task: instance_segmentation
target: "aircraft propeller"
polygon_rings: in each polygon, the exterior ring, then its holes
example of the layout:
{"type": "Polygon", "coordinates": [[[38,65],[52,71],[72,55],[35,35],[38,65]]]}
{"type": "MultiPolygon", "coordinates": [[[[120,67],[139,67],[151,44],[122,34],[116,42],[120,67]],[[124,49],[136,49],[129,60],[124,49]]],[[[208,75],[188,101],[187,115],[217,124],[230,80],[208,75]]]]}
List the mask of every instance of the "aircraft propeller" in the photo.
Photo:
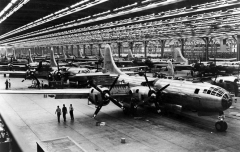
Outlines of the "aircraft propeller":
{"type": "MultiPolygon", "coordinates": [[[[150,86],[148,79],[146,75],[146,70],[145,73],[141,72],[140,71],[139,75],[143,75],[145,78],[147,85],[149,89],[148,97],[149,97],[146,101],[152,100],[153,101],[155,105],[158,110],[156,111],[160,112],[161,111],[160,108],[160,104],[159,106],[160,101],[158,100],[161,100],[162,92],[162,91],[166,89],[170,84],[168,84],[160,89],[156,92],[157,91],[153,90],[152,89],[150,86]]],[[[141,103],[135,106],[136,107],[140,106],[139,105],[143,104],[142,101],[141,103]]]]}
{"type": "MultiPolygon", "coordinates": [[[[92,82],[94,81],[89,81],[90,86],[97,90],[100,94],[101,92],[102,99],[105,100],[109,100],[111,101],[116,105],[122,109],[124,109],[123,105],[121,104],[115,99],[110,96],[110,92],[115,85],[119,77],[119,75],[118,75],[112,84],[109,90],[103,90],[103,91],[97,86],[92,82]]],[[[94,113],[93,118],[95,118],[98,113],[101,109],[103,105],[103,104],[101,101],[99,105],[97,105],[97,108],[95,112],[94,113]]]]}

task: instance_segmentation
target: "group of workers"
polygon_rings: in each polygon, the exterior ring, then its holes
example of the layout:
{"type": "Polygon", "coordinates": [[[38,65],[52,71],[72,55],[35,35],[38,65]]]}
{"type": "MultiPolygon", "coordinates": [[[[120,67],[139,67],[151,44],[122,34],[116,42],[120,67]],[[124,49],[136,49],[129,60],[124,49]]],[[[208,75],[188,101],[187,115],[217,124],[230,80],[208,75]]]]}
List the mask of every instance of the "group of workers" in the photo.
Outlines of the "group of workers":
{"type": "MultiPolygon", "coordinates": [[[[66,115],[68,112],[66,106],[65,108],[65,104],[63,104],[63,106],[62,111],[59,107],[58,105],[57,108],[55,112],[55,114],[57,114],[58,121],[60,124],[60,117],[62,113],[63,115],[64,122],[66,122],[66,115]]],[[[71,119],[72,120],[74,120],[73,110],[74,110],[72,106],[72,104],[70,104],[69,111],[71,119]]]]}

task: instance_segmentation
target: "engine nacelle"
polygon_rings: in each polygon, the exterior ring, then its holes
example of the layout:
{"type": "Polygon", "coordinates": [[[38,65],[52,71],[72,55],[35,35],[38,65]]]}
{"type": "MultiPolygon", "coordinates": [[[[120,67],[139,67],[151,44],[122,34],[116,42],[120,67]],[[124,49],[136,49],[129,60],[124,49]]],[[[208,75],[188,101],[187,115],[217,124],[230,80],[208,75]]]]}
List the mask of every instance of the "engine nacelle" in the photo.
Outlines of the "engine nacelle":
{"type": "Polygon", "coordinates": [[[135,87],[132,87],[129,92],[130,95],[132,95],[132,98],[136,99],[136,101],[141,102],[146,100],[152,97],[154,97],[155,99],[156,95],[156,94],[154,90],[152,89],[151,91],[148,87],[144,86],[139,86],[135,87]]]}
{"type": "Polygon", "coordinates": [[[11,72],[13,69],[13,64],[11,63],[8,64],[8,68],[11,72]]]}
{"type": "Polygon", "coordinates": [[[51,81],[55,80],[56,81],[60,81],[63,76],[63,73],[60,71],[53,71],[55,72],[50,72],[48,75],[48,80],[51,81]]]}
{"type": "Polygon", "coordinates": [[[108,105],[110,101],[106,96],[110,95],[109,89],[107,88],[100,88],[104,93],[102,94],[97,90],[96,89],[92,87],[91,89],[90,87],[89,97],[90,98],[88,98],[91,103],[97,106],[104,106],[108,105]]]}
{"type": "Polygon", "coordinates": [[[34,75],[36,71],[31,70],[27,70],[26,74],[26,78],[28,78],[34,76],[34,75]]]}

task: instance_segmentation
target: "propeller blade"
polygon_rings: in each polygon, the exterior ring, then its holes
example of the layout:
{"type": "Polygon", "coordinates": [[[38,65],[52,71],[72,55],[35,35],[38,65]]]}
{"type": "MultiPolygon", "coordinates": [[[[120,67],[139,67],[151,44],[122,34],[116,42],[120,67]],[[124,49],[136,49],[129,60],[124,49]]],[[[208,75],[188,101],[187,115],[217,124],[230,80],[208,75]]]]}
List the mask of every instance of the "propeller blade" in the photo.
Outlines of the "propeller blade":
{"type": "Polygon", "coordinates": [[[169,84],[165,86],[159,90],[161,92],[169,86],[171,84],[169,84]]]}
{"type": "Polygon", "coordinates": [[[89,81],[90,86],[91,86],[101,93],[102,94],[103,94],[102,90],[98,87],[91,81],[89,81]]]}
{"type": "Polygon", "coordinates": [[[120,75],[118,75],[111,86],[109,90],[109,93],[115,85],[120,75]]]}
{"type": "Polygon", "coordinates": [[[98,114],[102,107],[103,106],[98,106],[95,112],[94,113],[93,118],[95,118],[97,114],[98,114]]]}
{"type": "Polygon", "coordinates": [[[115,99],[111,97],[108,98],[116,105],[122,109],[123,109],[123,105],[121,104],[115,99]]]}
{"type": "Polygon", "coordinates": [[[146,74],[144,74],[145,79],[150,90],[151,90],[151,88],[149,84],[149,82],[147,78],[146,74]]]}
{"type": "Polygon", "coordinates": [[[57,59],[56,63],[57,61],[57,67],[59,72],[59,61],[57,59]]]}

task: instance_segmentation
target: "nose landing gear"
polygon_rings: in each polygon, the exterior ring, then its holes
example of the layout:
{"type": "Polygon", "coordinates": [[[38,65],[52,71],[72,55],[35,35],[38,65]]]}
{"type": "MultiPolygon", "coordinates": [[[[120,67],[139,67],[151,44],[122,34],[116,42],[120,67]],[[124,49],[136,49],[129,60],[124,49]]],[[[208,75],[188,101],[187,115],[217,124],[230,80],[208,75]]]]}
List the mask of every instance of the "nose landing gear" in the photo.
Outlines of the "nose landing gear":
{"type": "Polygon", "coordinates": [[[218,118],[220,120],[215,123],[215,127],[217,131],[222,132],[226,131],[228,127],[227,123],[224,121],[225,116],[223,112],[220,112],[218,118]]]}

